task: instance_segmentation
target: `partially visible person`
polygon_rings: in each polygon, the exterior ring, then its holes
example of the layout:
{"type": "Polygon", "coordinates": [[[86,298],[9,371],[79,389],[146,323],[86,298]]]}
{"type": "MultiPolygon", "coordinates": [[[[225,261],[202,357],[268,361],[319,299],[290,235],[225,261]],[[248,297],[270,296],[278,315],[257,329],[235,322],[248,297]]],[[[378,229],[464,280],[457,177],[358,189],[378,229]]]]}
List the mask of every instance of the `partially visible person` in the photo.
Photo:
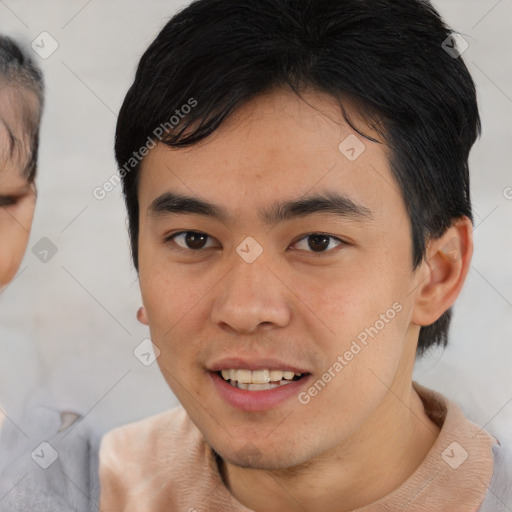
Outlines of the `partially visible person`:
{"type": "Polygon", "coordinates": [[[25,56],[11,39],[0,36],[0,289],[4,288],[12,279],[17,271],[26,249],[36,201],[35,177],[36,173],[40,122],[43,103],[43,78],[41,74],[25,56]]]}
{"type": "MultiPolygon", "coordinates": [[[[0,508],[2,512],[26,510],[36,511],[96,510],[98,489],[97,480],[97,437],[79,412],[58,410],[44,403],[31,400],[31,405],[18,417],[13,418],[0,406],[0,508]]],[[[26,250],[36,202],[36,175],[40,124],[44,98],[43,75],[17,43],[9,37],[0,36],[0,292],[13,280],[26,250]]]]}

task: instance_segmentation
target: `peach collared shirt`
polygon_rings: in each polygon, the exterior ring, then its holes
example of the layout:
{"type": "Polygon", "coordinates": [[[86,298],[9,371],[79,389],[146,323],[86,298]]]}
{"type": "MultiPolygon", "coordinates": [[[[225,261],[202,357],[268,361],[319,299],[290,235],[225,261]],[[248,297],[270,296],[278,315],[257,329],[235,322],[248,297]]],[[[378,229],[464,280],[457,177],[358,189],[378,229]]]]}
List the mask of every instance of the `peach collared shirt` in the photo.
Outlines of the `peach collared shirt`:
{"type": "MultiPolygon", "coordinates": [[[[186,512],[252,512],[234,498],[222,481],[214,455],[201,434],[181,406],[168,411],[110,431],[103,439],[100,451],[100,483],[102,490],[100,504],[101,512],[155,512],[159,511],[186,512]]],[[[394,512],[402,510],[409,512],[440,511],[453,512],[477,512],[486,496],[493,473],[493,444],[498,441],[483,429],[466,418],[458,406],[441,395],[414,382],[413,385],[422,400],[427,414],[441,429],[438,438],[420,466],[400,487],[378,501],[352,512],[394,512]]]]}

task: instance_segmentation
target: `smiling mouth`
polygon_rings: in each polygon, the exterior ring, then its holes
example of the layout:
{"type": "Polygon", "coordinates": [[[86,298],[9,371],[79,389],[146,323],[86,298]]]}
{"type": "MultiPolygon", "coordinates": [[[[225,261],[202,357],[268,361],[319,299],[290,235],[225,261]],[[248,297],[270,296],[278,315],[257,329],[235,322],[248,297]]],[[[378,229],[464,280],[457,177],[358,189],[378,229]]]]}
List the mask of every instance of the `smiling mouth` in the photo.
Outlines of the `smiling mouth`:
{"type": "Polygon", "coordinates": [[[309,374],[307,373],[295,373],[291,371],[277,370],[265,370],[229,369],[224,369],[215,373],[233,387],[244,390],[253,391],[263,391],[286,385],[298,380],[309,374]]]}

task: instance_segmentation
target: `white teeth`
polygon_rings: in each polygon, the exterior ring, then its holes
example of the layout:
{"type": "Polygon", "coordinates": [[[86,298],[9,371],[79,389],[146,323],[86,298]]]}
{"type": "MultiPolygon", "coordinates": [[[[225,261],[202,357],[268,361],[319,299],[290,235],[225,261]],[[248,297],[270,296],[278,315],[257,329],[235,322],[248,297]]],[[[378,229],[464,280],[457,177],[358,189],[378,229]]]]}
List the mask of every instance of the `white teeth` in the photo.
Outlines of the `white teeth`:
{"type": "Polygon", "coordinates": [[[271,370],[270,373],[270,380],[274,382],[276,382],[280,381],[283,377],[284,372],[279,370],[271,370]]]}
{"type": "Polygon", "coordinates": [[[285,385],[290,384],[292,381],[282,380],[279,382],[272,382],[261,384],[257,384],[249,383],[251,384],[240,383],[230,380],[229,383],[231,386],[236,387],[240,389],[251,391],[261,391],[271,389],[285,385]]]}
{"type": "Polygon", "coordinates": [[[252,383],[255,384],[265,384],[269,382],[271,380],[269,376],[269,370],[255,370],[257,371],[252,371],[252,383]]]}
{"type": "Polygon", "coordinates": [[[301,373],[295,373],[291,371],[273,370],[255,370],[253,371],[245,369],[223,369],[221,372],[223,379],[229,382],[232,386],[253,391],[269,389],[281,385],[288,384],[293,380],[295,376],[301,376],[301,373]]]}
{"type": "Polygon", "coordinates": [[[250,370],[236,370],[236,377],[232,380],[237,380],[239,384],[240,383],[244,383],[248,384],[251,383],[252,379],[252,371],[250,370]]]}
{"type": "Polygon", "coordinates": [[[252,391],[259,391],[263,390],[270,389],[270,387],[268,383],[260,383],[262,384],[256,383],[252,383],[247,385],[247,390],[252,391]]]}

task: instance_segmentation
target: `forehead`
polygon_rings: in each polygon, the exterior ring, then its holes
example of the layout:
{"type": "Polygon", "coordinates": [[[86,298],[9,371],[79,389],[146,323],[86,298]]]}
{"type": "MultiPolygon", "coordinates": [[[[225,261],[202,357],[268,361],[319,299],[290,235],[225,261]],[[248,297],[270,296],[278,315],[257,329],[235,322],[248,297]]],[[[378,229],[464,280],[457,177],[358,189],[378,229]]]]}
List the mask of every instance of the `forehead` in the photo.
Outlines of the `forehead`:
{"type": "MultiPolygon", "coordinates": [[[[155,197],[169,189],[183,193],[216,199],[220,203],[229,203],[234,210],[243,211],[249,202],[262,204],[278,197],[296,198],[307,194],[315,189],[343,191],[356,203],[382,203],[382,196],[386,193],[401,204],[401,197],[389,167],[388,149],[385,145],[369,141],[353,130],[343,118],[338,101],[331,96],[315,92],[306,93],[300,98],[291,92],[277,91],[253,100],[227,119],[211,136],[192,146],[178,149],[158,144],[142,162],[139,186],[139,202],[148,206],[155,197]],[[360,154],[347,153],[347,144],[360,154]]],[[[343,104],[351,120],[364,133],[372,137],[378,136],[352,106],[343,104]]]]}

